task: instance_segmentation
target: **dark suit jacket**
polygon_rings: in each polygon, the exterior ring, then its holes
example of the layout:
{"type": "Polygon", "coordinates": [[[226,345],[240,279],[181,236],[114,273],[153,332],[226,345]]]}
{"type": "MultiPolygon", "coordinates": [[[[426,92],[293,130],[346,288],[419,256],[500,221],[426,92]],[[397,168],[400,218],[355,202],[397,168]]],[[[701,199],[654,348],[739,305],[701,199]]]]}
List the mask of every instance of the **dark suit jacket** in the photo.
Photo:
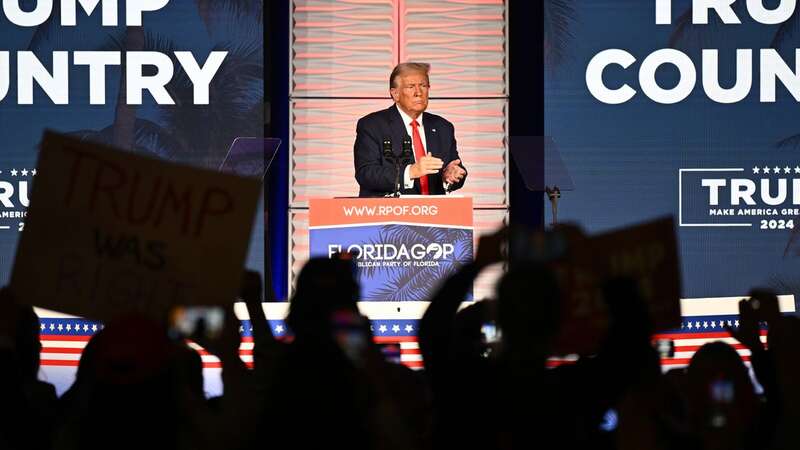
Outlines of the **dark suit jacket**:
{"type": "MultiPolygon", "coordinates": [[[[360,186],[359,197],[378,197],[394,191],[396,172],[394,163],[384,158],[382,153],[382,141],[387,138],[391,139],[393,152],[397,158],[401,156],[403,138],[408,134],[396,106],[393,105],[387,109],[371,113],[358,121],[356,130],[357,134],[354,146],[355,176],[360,186]]],[[[459,159],[454,132],[453,124],[439,116],[425,112],[423,116],[423,124],[425,129],[426,151],[441,159],[445,167],[453,160],[459,159]]],[[[430,194],[445,194],[441,172],[428,176],[430,194]]],[[[403,189],[403,173],[406,165],[401,165],[400,180],[402,194],[420,194],[419,179],[415,179],[413,189],[403,189]]],[[[467,175],[457,184],[448,186],[450,191],[462,188],[467,175]]]]}

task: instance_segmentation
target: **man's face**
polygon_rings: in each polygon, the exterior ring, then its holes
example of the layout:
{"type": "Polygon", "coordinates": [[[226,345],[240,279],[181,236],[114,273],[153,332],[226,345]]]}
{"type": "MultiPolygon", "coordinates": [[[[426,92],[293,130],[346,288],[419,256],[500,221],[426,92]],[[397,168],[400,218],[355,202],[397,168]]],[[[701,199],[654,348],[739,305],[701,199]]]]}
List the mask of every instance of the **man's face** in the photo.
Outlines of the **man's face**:
{"type": "Polygon", "coordinates": [[[409,72],[396,77],[395,87],[391,88],[390,92],[394,100],[402,110],[410,116],[415,118],[427,109],[428,101],[429,87],[428,80],[425,74],[421,72],[409,72]]]}

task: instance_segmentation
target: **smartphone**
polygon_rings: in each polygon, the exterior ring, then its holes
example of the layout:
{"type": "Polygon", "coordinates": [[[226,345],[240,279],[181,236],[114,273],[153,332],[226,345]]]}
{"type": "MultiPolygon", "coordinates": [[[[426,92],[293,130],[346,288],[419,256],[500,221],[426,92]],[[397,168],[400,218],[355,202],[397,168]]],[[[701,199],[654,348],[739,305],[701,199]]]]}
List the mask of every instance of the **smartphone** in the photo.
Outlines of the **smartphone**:
{"type": "Polygon", "coordinates": [[[502,340],[502,333],[494,321],[487,321],[482,324],[480,329],[481,335],[481,339],[483,346],[483,353],[480,355],[485,358],[492,357],[496,352],[502,340]]]}
{"type": "Polygon", "coordinates": [[[673,339],[658,339],[654,341],[654,346],[660,357],[661,358],[674,358],[675,352],[675,345],[673,339]]]}
{"type": "Polygon", "coordinates": [[[501,332],[497,327],[495,322],[490,321],[488,322],[484,322],[481,326],[481,332],[482,340],[485,344],[490,345],[496,344],[500,341],[501,337],[501,332]]]}
{"type": "Polygon", "coordinates": [[[729,404],[733,402],[735,395],[733,382],[728,379],[716,379],[710,385],[710,396],[713,403],[720,404],[729,404]]]}
{"type": "Polygon", "coordinates": [[[222,307],[202,306],[179,306],[172,309],[170,316],[170,333],[173,337],[180,338],[185,338],[199,334],[204,336],[209,339],[213,339],[219,336],[222,331],[225,320],[225,311],[222,307]]]}
{"type": "Polygon", "coordinates": [[[366,352],[369,342],[369,337],[366,330],[366,319],[356,311],[348,310],[340,310],[334,312],[332,316],[332,326],[335,340],[347,358],[357,366],[363,365],[366,352]]]}
{"type": "Polygon", "coordinates": [[[383,344],[376,344],[378,345],[385,360],[390,363],[399,364],[401,363],[401,349],[399,344],[393,343],[387,343],[383,344]]]}
{"type": "Polygon", "coordinates": [[[711,427],[720,429],[728,426],[728,417],[727,412],[731,403],[733,403],[735,394],[732,380],[722,378],[718,378],[710,383],[709,388],[709,393],[712,405],[711,404],[710,423],[711,427]]]}
{"type": "Polygon", "coordinates": [[[602,421],[599,426],[600,431],[607,432],[612,432],[616,430],[618,426],[618,413],[616,409],[610,407],[605,413],[603,417],[602,421]]]}

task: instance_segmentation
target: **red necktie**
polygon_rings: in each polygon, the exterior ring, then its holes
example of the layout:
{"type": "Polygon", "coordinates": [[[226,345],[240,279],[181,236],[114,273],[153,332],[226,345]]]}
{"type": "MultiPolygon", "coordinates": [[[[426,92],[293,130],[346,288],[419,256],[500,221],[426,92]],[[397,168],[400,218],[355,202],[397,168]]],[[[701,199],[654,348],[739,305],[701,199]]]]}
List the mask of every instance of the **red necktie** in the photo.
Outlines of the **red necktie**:
{"type": "MultiPolygon", "coordinates": [[[[425,151],[419,131],[418,124],[416,120],[412,120],[411,124],[412,128],[412,134],[413,144],[415,156],[416,161],[419,161],[425,155],[425,151]]],[[[423,175],[420,179],[420,189],[422,195],[429,195],[428,179],[428,175],[423,175]]]]}

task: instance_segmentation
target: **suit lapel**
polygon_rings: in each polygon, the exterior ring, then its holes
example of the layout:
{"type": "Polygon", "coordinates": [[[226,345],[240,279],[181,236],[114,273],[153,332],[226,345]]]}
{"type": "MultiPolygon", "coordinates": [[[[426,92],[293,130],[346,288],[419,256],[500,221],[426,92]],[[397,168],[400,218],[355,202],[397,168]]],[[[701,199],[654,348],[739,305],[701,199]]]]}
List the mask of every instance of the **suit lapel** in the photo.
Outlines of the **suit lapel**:
{"type": "Polygon", "coordinates": [[[402,143],[403,139],[407,133],[401,117],[395,106],[393,105],[387,110],[389,121],[389,127],[391,131],[392,147],[394,153],[399,156],[402,152],[402,143]]]}

